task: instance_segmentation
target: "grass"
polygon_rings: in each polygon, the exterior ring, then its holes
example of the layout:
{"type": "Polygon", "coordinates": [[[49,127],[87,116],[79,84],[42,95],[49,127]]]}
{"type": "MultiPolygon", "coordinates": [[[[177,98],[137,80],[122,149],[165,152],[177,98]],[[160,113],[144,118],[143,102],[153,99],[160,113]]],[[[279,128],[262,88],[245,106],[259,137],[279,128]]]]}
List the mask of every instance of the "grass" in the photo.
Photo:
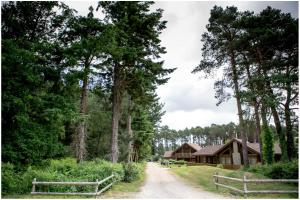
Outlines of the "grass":
{"type": "MultiPolygon", "coordinates": [[[[244,173],[245,173],[248,179],[253,179],[255,178],[260,179],[267,178],[262,175],[251,173],[246,173],[241,170],[232,170],[222,169],[214,167],[208,166],[184,166],[180,167],[172,167],[171,171],[181,177],[187,182],[195,186],[199,186],[206,190],[211,192],[220,193],[226,196],[230,196],[232,198],[243,198],[242,194],[236,193],[228,189],[219,187],[219,189],[217,190],[212,177],[215,172],[218,171],[219,175],[222,175],[237,178],[242,178],[244,173]]],[[[283,183],[273,183],[255,184],[247,184],[248,190],[274,190],[278,189],[283,190],[298,190],[298,185],[283,183]]],[[[248,198],[274,198],[272,199],[281,198],[298,198],[298,194],[248,194],[248,198]]],[[[227,180],[219,179],[219,183],[232,186],[239,189],[243,189],[242,183],[227,180]]]]}

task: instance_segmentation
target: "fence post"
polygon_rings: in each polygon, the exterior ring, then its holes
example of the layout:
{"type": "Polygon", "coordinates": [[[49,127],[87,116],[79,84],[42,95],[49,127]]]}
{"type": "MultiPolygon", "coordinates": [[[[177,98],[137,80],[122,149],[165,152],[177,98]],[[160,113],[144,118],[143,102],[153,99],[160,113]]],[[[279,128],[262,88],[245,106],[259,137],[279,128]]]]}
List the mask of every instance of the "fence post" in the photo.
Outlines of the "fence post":
{"type": "Polygon", "coordinates": [[[246,176],[244,173],[243,178],[243,182],[244,190],[243,188],[244,192],[244,198],[247,198],[247,187],[246,176]]]}
{"type": "Polygon", "coordinates": [[[98,179],[96,179],[97,185],[96,183],[95,190],[95,198],[97,198],[98,189],[99,185],[98,183],[98,179]]]}
{"type": "MultiPolygon", "coordinates": [[[[218,178],[217,175],[218,177],[218,172],[215,172],[215,183],[217,183],[218,183],[218,178]]],[[[216,184],[216,188],[218,191],[218,185],[216,184]]]]}
{"type": "Polygon", "coordinates": [[[36,178],[34,178],[32,184],[32,192],[35,192],[35,186],[36,178]]]}
{"type": "Polygon", "coordinates": [[[118,181],[116,178],[116,177],[112,171],[112,177],[113,175],[112,179],[112,183],[114,183],[118,181]]]}

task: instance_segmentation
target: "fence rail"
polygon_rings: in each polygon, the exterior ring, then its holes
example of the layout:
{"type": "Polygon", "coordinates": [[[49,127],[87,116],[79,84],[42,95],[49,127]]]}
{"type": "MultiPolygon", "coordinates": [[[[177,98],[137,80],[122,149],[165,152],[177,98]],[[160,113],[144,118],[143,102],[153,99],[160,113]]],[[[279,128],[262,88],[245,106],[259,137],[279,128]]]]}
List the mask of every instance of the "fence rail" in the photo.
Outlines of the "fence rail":
{"type": "Polygon", "coordinates": [[[298,193],[298,190],[248,190],[247,187],[247,183],[256,183],[260,184],[265,183],[298,183],[298,179],[247,179],[245,175],[244,174],[243,179],[229,177],[223,176],[218,175],[218,172],[215,172],[215,175],[213,175],[215,184],[217,189],[218,189],[219,186],[244,194],[245,197],[247,197],[247,194],[255,193],[266,194],[270,194],[275,193],[273,194],[286,193],[298,193]],[[219,183],[219,179],[224,179],[239,182],[243,183],[243,190],[241,190],[232,186],[230,186],[219,183]]]}
{"type": "Polygon", "coordinates": [[[96,182],[46,182],[36,181],[36,178],[33,179],[32,186],[32,190],[31,194],[36,195],[86,195],[97,196],[99,195],[112,186],[114,182],[112,182],[103,188],[99,191],[99,186],[103,183],[113,178],[114,177],[113,173],[112,175],[100,181],[96,180],[96,182]],[[46,186],[53,185],[70,185],[91,186],[95,186],[95,192],[52,192],[40,192],[36,191],[36,186],[38,185],[48,185],[46,186]]]}

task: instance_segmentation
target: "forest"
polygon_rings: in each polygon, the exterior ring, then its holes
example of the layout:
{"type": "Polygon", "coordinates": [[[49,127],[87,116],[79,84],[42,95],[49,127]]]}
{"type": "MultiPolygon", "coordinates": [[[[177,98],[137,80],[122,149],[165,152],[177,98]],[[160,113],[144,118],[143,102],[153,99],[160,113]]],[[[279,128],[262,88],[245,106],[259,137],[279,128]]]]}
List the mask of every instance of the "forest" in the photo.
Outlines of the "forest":
{"type": "Polygon", "coordinates": [[[169,74],[176,70],[164,68],[160,55],[166,53],[165,48],[160,45],[159,35],[166,26],[166,21],[161,21],[162,9],[150,13],[149,8],[155,2],[100,2],[97,8],[90,7],[88,16],[78,16],[75,11],[62,2],[5,2],[2,6],[2,162],[9,162],[19,167],[39,163],[45,159],[69,156],[75,157],[78,163],[95,158],[102,158],[114,162],[123,161],[142,160],[151,154],[151,148],[153,132],[163,114],[162,106],[155,92],[157,86],[167,82],[169,74]],[[104,13],[104,19],[94,18],[95,11],[104,13]]]}

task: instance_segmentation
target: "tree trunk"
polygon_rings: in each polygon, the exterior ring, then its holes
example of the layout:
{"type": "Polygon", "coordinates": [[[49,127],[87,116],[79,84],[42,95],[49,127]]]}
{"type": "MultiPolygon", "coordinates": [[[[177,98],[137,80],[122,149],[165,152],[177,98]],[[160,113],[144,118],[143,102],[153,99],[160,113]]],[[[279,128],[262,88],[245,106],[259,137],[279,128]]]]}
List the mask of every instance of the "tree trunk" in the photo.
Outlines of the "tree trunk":
{"type": "Polygon", "coordinates": [[[290,115],[290,111],[289,106],[285,105],[285,118],[286,128],[287,144],[287,152],[289,160],[290,160],[294,157],[295,153],[295,147],[293,135],[290,115]]]}
{"type": "Polygon", "coordinates": [[[133,149],[133,134],[131,125],[132,123],[131,109],[132,105],[130,104],[132,104],[130,95],[128,95],[128,108],[127,125],[127,131],[129,140],[128,145],[128,151],[127,160],[128,162],[132,162],[133,158],[132,159],[133,149]]]}
{"type": "MultiPolygon", "coordinates": [[[[279,142],[282,154],[281,155],[281,160],[283,161],[287,161],[288,159],[287,151],[287,147],[285,135],[282,129],[281,123],[280,120],[279,115],[273,102],[270,106],[272,114],[274,121],[277,134],[278,134],[279,142]]],[[[268,92],[272,99],[276,98],[275,97],[272,89],[271,88],[270,83],[271,82],[267,81],[267,86],[268,92]]],[[[264,74],[265,75],[266,75],[265,71],[264,74]]]]}
{"type": "Polygon", "coordinates": [[[248,154],[247,143],[247,139],[245,131],[245,127],[243,118],[243,114],[240,96],[239,92],[238,77],[235,60],[235,57],[234,52],[231,48],[230,53],[231,65],[232,69],[233,77],[234,88],[235,96],[237,103],[238,112],[239,120],[239,124],[242,140],[242,144],[243,160],[244,166],[247,167],[249,166],[248,154]]]}
{"type": "Polygon", "coordinates": [[[78,139],[77,140],[77,144],[76,155],[77,163],[81,163],[84,159],[86,154],[85,142],[86,132],[86,127],[85,122],[80,122],[77,128],[77,135],[78,139]]]}
{"type": "Polygon", "coordinates": [[[254,106],[255,118],[256,128],[256,132],[258,137],[257,137],[260,149],[260,153],[261,163],[264,164],[263,158],[262,147],[263,149],[261,134],[261,127],[259,113],[259,106],[256,100],[256,98],[254,102],[253,100],[254,106]]]}
{"type": "Polygon", "coordinates": [[[252,104],[253,102],[254,111],[255,123],[256,131],[255,129],[256,134],[255,136],[255,140],[254,142],[258,141],[260,144],[261,146],[260,140],[259,136],[260,137],[261,130],[260,125],[261,127],[260,123],[259,110],[259,106],[257,102],[256,98],[254,98],[252,104]]]}
{"type": "MultiPolygon", "coordinates": [[[[290,113],[290,107],[289,107],[291,100],[291,86],[290,82],[287,82],[286,89],[287,93],[286,102],[284,106],[285,120],[286,129],[287,143],[287,152],[289,160],[291,160],[294,156],[296,151],[295,150],[294,137],[293,139],[292,125],[290,113]]],[[[287,67],[286,73],[288,76],[289,72],[289,67],[287,67]]]]}
{"type": "Polygon", "coordinates": [[[127,130],[129,139],[128,148],[128,156],[127,160],[128,162],[132,162],[132,158],[133,148],[132,150],[133,144],[133,136],[131,126],[132,121],[131,116],[131,115],[129,112],[127,119],[127,130]]]}
{"type": "Polygon", "coordinates": [[[120,99],[121,94],[120,87],[120,68],[119,64],[116,64],[114,70],[114,75],[113,80],[114,82],[112,96],[113,94],[113,103],[112,124],[112,128],[111,147],[111,162],[116,163],[118,160],[118,153],[119,155],[118,148],[118,131],[119,125],[120,109],[121,97],[120,99]]]}
{"type": "MultiPolygon", "coordinates": [[[[260,150],[260,156],[262,164],[263,164],[262,144],[261,137],[260,139],[261,127],[259,113],[259,105],[255,96],[254,98],[253,96],[252,100],[252,104],[254,108],[254,112],[256,128],[256,136],[259,144],[260,150]]],[[[248,80],[250,81],[252,79],[249,67],[250,66],[246,64],[246,68],[248,80]]],[[[250,82],[250,88],[254,93],[254,88],[253,83],[250,82]]]]}
{"type": "MultiPolygon", "coordinates": [[[[272,114],[274,121],[276,130],[279,140],[279,142],[282,154],[281,155],[281,160],[284,161],[288,160],[287,151],[286,141],[285,136],[282,130],[282,127],[280,121],[279,115],[276,109],[276,107],[274,103],[270,103],[270,105],[268,105],[271,109],[272,114]]],[[[258,60],[259,64],[262,68],[262,69],[266,84],[265,85],[265,90],[264,90],[269,97],[269,98],[274,99],[275,99],[275,96],[271,87],[271,84],[269,80],[268,79],[267,71],[263,65],[262,66],[263,57],[260,50],[258,49],[257,48],[258,60]]]]}
{"type": "Polygon", "coordinates": [[[83,161],[86,154],[86,147],[85,143],[86,133],[86,124],[85,117],[87,113],[87,93],[88,79],[89,69],[89,65],[86,61],[85,65],[84,72],[83,84],[81,92],[80,112],[80,114],[83,119],[78,125],[77,130],[76,150],[76,155],[77,163],[79,163],[83,161]]]}

